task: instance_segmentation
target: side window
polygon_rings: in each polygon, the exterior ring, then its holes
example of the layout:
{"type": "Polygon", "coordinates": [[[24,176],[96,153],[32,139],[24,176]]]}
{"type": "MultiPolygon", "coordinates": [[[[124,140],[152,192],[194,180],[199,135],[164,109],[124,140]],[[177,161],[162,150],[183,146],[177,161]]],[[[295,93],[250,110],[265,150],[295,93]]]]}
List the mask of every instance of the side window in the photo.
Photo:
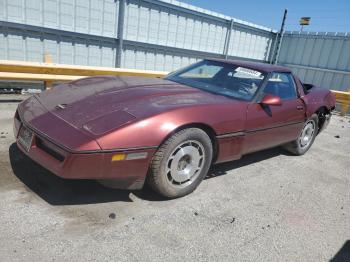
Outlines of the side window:
{"type": "Polygon", "coordinates": [[[295,85],[294,80],[291,74],[285,73],[280,73],[276,72],[272,74],[272,75],[269,79],[267,84],[264,89],[264,93],[266,94],[270,94],[278,96],[283,100],[293,99],[297,98],[296,86],[295,85]]]}

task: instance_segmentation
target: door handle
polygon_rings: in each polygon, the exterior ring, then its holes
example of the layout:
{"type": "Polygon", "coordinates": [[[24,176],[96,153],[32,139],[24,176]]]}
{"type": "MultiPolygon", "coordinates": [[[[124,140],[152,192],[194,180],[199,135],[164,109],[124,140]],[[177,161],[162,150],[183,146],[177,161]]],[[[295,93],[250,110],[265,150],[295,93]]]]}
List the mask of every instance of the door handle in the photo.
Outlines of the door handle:
{"type": "Polygon", "coordinates": [[[296,109],[299,110],[303,110],[305,108],[302,106],[297,106],[296,109]]]}

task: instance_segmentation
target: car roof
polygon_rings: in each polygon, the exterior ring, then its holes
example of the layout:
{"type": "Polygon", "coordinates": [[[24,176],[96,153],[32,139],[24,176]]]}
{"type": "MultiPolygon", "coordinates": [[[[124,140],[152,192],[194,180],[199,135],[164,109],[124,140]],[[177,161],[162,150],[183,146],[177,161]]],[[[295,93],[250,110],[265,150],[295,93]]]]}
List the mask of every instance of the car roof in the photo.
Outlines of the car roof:
{"type": "Polygon", "coordinates": [[[235,60],[215,59],[209,58],[205,60],[207,60],[221,62],[238,66],[244,67],[255,70],[268,73],[271,72],[285,72],[290,73],[291,71],[289,68],[281,66],[274,65],[266,63],[257,62],[240,60],[235,60]]]}

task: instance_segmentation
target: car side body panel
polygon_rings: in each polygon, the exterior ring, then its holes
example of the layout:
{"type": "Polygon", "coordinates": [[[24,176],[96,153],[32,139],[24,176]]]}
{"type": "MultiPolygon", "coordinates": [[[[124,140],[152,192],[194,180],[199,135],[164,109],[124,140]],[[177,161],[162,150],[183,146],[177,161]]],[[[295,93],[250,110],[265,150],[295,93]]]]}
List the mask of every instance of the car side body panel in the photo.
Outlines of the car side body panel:
{"type": "Polygon", "coordinates": [[[296,84],[297,85],[300,96],[303,100],[306,106],[306,117],[308,118],[313,114],[317,112],[321,107],[327,108],[328,111],[332,111],[335,107],[336,100],[334,95],[331,91],[327,89],[314,86],[309,92],[305,94],[304,90],[301,83],[300,79],[295,76],[294,76],[296,84]]]}
{"type": "Polygon", "coordinates": [[[276,146],[295,140],[298,136],[303,126],[305,120],[305,116],[303,102],[299,99],[292,99],[294,100],[283,101],[281,106],[265,106],[257,103],[253,103],[249,105],[247,116],[245,129],[246,135],[242,154],[245,154],[276,146]],[[296,108],[301,107],[301,110],[296,108]]]}

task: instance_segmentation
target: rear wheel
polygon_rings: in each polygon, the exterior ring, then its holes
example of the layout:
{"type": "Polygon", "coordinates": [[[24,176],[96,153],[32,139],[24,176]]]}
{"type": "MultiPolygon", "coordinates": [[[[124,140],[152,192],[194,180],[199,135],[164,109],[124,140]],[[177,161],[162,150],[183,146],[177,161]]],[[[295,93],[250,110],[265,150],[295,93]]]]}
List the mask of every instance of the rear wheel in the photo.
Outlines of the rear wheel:
{"type": "Polygon", "coordinates": [[[318,132],[318,116],[314,113],[305,123],[303,128],[299,135],[299,137],[294,141],[285,145],[285,149],[286,149],[290,152],[295,155],[302,155],[306,153],[309,149],[313,143],[318,132]]]}
{"type": "Polygon", "coordinates": [[[212,144],[210,138],[203,130],[196,128],[187,128],[176,133],[163,143],[154,156],[150,167],[150,171],[148,177],[148,182],[153,189],[160,194],[168,198],[177,198],[188,194],[195,190],[207,173],[210,167],[213,153],[212,144]]]}

